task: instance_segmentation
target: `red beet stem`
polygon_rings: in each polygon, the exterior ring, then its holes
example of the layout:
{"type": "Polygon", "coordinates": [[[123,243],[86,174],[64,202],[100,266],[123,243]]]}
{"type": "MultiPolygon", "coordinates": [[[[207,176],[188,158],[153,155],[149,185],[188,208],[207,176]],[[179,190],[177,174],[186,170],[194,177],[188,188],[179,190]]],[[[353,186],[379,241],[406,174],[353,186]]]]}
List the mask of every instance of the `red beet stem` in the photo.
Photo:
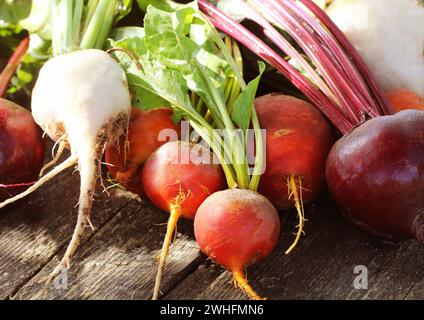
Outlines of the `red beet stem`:
{"type": "Polygon", "coordinates": [[[242,43],[259,56],[273,66],[285,76],[317,106],[344,135],[363,121],[364,115],[375,117],[391,113],[391,108],[384,93],[375,80],[365,63],[343,33],[319,7],[309,0],[300,0],[307,7],[307,11],[293,0],[260,0],[240,1],[250,12],[250,18],[262,28],[266,36],[306,71],[307,77],[304,76],[248,30],[205,0],[199,0],[199,6],[209,17],[215,26],[242,43]],[[285,31],[294,39],[316,68],[306,66],[307,62],[301,55],[281,34],[273,25],[285,31]]]}
{"type": "Polygon", "coordinates": [[[253,0],[252,2],[262,12],[266,12],[274,20],[276,25],[280,25],[302,48],[311,60],[337,97],[342,108],[350,118],[352,122],[359,122],[361,118],[361,112],[358,106],[362,103],[359,100],[359,93],[354,91],[355,86],[348,83],[348,77],[341,72],[342,68],[338,65],[338,61],[335,58],[335,54],[327,54],[328,50],[324,50],[323,45],[312,31],[290,9],[279,4],[275,1],[264,1],[253,0]]]}
{"type": "Polygon", "coordinates": [[[311,0],[298,0],[301,2],[314,14],[337,40],[343,49],[348,53],[349,57],[357,68],[365,80],[378,103],[382,113],[386,115],[393,114],[392,109],[384,92],[378,84],[375,78],[368,67],[365,62],[351,43],[346,36],[323,10],[311,0]]]}
{"type": "MultiPolygon", "coordinates": [[[[297,3],[291,0],[273,2],[274,6],[276,10],[284,13],[285,9],[297,18],[297,24],[294,26],[299,28],[309,35],[310,39],[316,43],[318,49],[321,44],[323,50],[314,50],[321,55],[317,58],[324,61],[326,57],[330,64],[323,65],[330,70],[330,75],[336,76],[335,82],[342,85],[342,92],[350,101],[345,110],[350,110],[350,105],[360,121],[363,109],[367,110],[372,116],[379,116],[379,108],[376,101],[372,98],[369,89],[366,85],[364,80],[349,58],[332,35],[327,32],[322,25],[317,22],[310,14],[300,8],[297,3]],[[278,8],[278,3],[281,3],[282,8],[278,8]],[[306,22],[307,26],[302,25],[306,22]]],[[[304,42],[303,46],[304,50],[312,46],[308,42],[303,41],[303,36],[299,40],[304,42]]]]}
{"type": "Polygon", "coordinates": [[[274,67],[286,77],[301,91],[305,94],[317,108],[321,110],[338,129],[344,134],[351,131],[357,125],[351,123],[343,113],[339,110],[338,106],[334,105],[323,93],[314,86],[292,66],[250,31],[205,0],[198,0],[199,6],[204,13],[208,16],[210,20],[217,28],[226,33],[244,45],[274,67]]]}
{"type": "Polygon", "coordinates": [[[9,60],[5,68],[0,75],[0,98],[3,97],[9,85],[10,80],[15,72],[20,63],[20,62],[26,53],[28,49],[29,45],[29,37],[22,40],[9,60]]]}

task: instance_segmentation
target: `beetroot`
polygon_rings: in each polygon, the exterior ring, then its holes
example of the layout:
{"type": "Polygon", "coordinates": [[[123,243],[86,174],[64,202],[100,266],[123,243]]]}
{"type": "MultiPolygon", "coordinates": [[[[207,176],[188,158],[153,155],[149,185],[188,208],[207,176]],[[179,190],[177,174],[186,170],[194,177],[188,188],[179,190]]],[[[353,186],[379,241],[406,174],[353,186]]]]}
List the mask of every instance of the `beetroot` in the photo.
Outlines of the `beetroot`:
{"type": "Polygon", "coordinates": [[[179,213],[183,218],[193,219],[200,204],[211,194],[225,187],[225,179],[222,169],[217,160],[213,160],[211,151],[199,144],[194,144],[183,141],[173,141],[165,144],[154,152],[148,159],[142,172],[142,179],[145,192],[150,199],[156,206],[165,211],[169,211],[177,205],[179,213]],[[208,162],[203,162],[206,158],[208,162]]]}
{"type": "Polygon", "coordinates": [[[372,232],[396,239],[415,238],[424,242],[424,112],[416,110],[406,110],[393,115],[374,118],[361,125],[336,143],[330,153],[327,161],[326,174],[330,191],[344,213],[358,225],[372,232]]]}
{"type": "Polygon", "coordinates": [[[320,112],[309,103],[291,96],[272,94],[255,99],[255,106],[261,126],[267,130],[266,143],[267,158],[265,172],[262,177],[258,192],[264,195],[280,210],[294,207],[294,200],[287,197],[291,190],[288,188],[287,179],[293,176],[302,180],[302,197],[304,203],[308,203],[314,199],[322,189],[324,182],[324,171],[326,158],[333,144],[332,130],[329,123],[320,112]]]}
{"type": "Polygon", "coordinates": [[[108,145],[105,151],[105,159],[108,170],[111,174],[115,182],[119,183],[127,190],[137,194],[141,194],[143,189],[140,177],[141,171],[144,163],[153,151],[168,141],[166,140],[159,140],[160,133],[168,129],[174,132],[177,139],[180,127],[171,120],[172,110],[165,108],[160,108],[147,111],[143,111],[137,108],[132,108],[130,121],[128,129],[128,136],[122,135],[117,146],[112,144],[108,145]]]}
{"type": "Polygon", "coordinates": [[[212,259],[232,272],[234,276],[235,283],[253,299],[261,299],[248,284],[244,271],[245,267],[269,255],[275,246],[279,237],[280,227],[280,221],[276,209],[265,197],[254,191],[243,189],[229,189],[217,192],[208,197],[201,205],[197,211],[194,224],[195,237],[202,251],[212,259]]]}
{"type": "Polygon", "coordinates": [[[0,185],[0,202],[10,197],[19,192],[23,191],[24,187],[17,187],[11,188],[7,185],[16,185],[29,183],[37,180],[41,168],[43,163],[44,149],[44,144],[40,128],[35,123],[30,112],[10,101],[0,98],[0,185]]]}
{"type": "Polygon", "coordinates": [[[158,298],[160,289],[161,279],[172,236],[180,217],[189,219],[193,219],[199,206],[209,195],[225,187],[225,176],[221,166],[210,150],[199,144],[190,143],[185,141],[173,141],[163,145],[154,152],[147,160],[142,171],[142,180],[145,193],[155,205],[161,209],[170,213],[167,229],[159,260],[159,264],[153,296],[154,301],[158,298]]]}
{"type": "Polygon", "coordinates": [[[298,212],[299,222],[297,235],[293,243],[285,253],[289,253],[297,244],[303,231],[304,221],[304,215],[303,204],[308,203],[315,199],[323,188],[325,175],[325,161],[334,141],[331,126],[322,114],[308,102],[294,97],[280,94],[269,94],[255,100],[255,106],[261,126],[267,130],[266,141],[266,168],[259,185],[259,192],[265,196],[280,210],[296,207],[298,212]]]}

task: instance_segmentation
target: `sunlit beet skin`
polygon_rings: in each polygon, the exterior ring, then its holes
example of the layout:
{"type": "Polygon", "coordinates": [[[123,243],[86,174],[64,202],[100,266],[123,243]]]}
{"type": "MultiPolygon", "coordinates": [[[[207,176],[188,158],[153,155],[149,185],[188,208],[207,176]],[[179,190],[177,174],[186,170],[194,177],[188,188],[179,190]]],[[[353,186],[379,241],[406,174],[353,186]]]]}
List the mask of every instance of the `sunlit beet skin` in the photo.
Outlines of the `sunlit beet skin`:
{"type": "Polygon", "coordinates": [[[321,190],[325,179],[325,161],[334,141],[333,134],[330,124],[320,112],[308,102],[294,97],[280,94],[271,94],[255,99],[255,106],[261,126],[266,130],[266,169],[259,186],[259,192],[264,195],[279,209],[285,209],[293,207],[294,199],[288,199],[288,178],[292,176],[300,179],[302,184],[302,194],[303,202],[307,203],[314,199],[321,190]]]}
{"type": "Polygon", "coordinates": [[[204,253],[223,266],[232,271],[242,271],[245,267],[270,254],[279,238],[280,224],[279,218],[276,210],[266,198],[253,191],[242,189],[229,189],[217,192],[207,198],[199,208],[195,218],[194,228],[196,239],[204,253]]]}
{"type": "Polygon", "coordinates": [[[194,222],[194,230],[196,239],[202,251],[212,259],[232,272],[235,279],[235,283],[253,299],[261,299],[252,289],[248,283],[244,271],[246,267],[269,255],[274,248],[278,240],[280,231],[280,220],[275,208],[268,199],[256,192],[244,189],[229,189],[217,192],[208,197],[201,205],[196,214],[194,222]]]}
{"type": "Polygon", "coordinates": [[[403,110],[410,109],[424,110],[424,98],[416,93],[406,89],[395,89],[388,92],[387,95],[388,100],[392,108],[394,113],[398,112],[403,110]]]}
{"type": "MultiPolygon", "coordinates": [[[[30,112],[10,101],[0,98],[0,184],[6,185],[13,184],[29,183],[37,180],[41,168],[43,164],[44,149],[44,145],[41,131],[34,121],[30,112]]],[[[8,188],[0,187],[0,202],[23,190],[23,188],[8,188]]]]}
{"type": "Polygon", "coordinates": [[[225,178],[219,162],[215,159],[214,163],[210,163],[212,153],[206,148],[200,145],[182,141],[175,141],[164,144],[151,155],[146,163],[142,173],[142,179],[144,190],[147,195],[156,206],[165,211],[169,211],[173,203],[176,199],[180,199],[179,203],[181,214],[184,218],[193,219],[200,204],[211,194],[226,187],[225,178]],[[209,163],[202,163],[202,153],[209,163]]]}
{"type": "Polygon", "coordinates": [[[172,110],[165,108],[160,108],[147,111],[143,111],[137,108],[132,108],[130,121],[128,129],[128,141],[124,135],[120,138],[118,146],[111,144],[106,148],[105,155],[105,159],[108,169],[115,181],[119,183],[127,190],[137,194],[143,193],[143,189],[140,177],[141,170],[145,162],[152,152],[169,140],[165,135],[172,132],[178,139],[179,129],[179,125],[174,123],[171,118],[172,114],[172,110]],[[165,137],[160,137],[161,131],[165,137]]]}
{"type": "Polygon", "coordinates": [[[424,111],[406,110],[394,115],[378,117],[370,120],[339,140],[330,152],[327,162],[326,174],[330,191],[346,215],[358,225],[370,231],[396,239],[415,238],[424,242],[424,111]]]}
{"type": "Polygon", "coordinates": [[[161,209],[170,213],[166,234],[159,259],[159,263],[153,295],[153,300],[158,299],[160,290],[161,280],[169,247],[177,224],[180,217],[188,219],[193,219],[199,206],[211,194],[226,187],[226,180],[221,166],[211,151],[207,148],[199,144],[196,144],[185,141],[173,141],[165,144],[158,148],[147,160],[142,171],[142,183],[146,194],[155,205],[161,209]]]}

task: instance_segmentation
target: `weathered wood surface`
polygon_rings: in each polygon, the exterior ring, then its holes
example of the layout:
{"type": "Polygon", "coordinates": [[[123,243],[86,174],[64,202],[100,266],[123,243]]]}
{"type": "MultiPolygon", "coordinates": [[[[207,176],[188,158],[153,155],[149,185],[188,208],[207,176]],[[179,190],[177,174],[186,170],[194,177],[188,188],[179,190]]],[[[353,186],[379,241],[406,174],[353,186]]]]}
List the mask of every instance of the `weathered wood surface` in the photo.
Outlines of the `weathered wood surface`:
{"type": "MultiPolygon", "coordinates": [[[[300,246],[289,257],[282,254],[289,244],[288,236],[292,225],[285,223],[279,245],[273,254],[263,262],[249,268],[248,273],[251,283],[259,293],[271,299],[424,299],[424,249],[421,244],[413,241],[395,244],[384,242],[358,230],[347,221],[342,219],[331,201],[322,201],[316,208],[308,211],[309,220],[306,229],[306,234],[300,246]],[[353,285],[355,276],[354,267],[363,264],[368,270],[368,290],[356,290],[353,285]]],[[[245,295],[231,285],[231,275],[208,262],[203,264],[168,294],[164,299],[245,299],[245,295]]]]}
{"type": "MultiPolygon", "coordinates": [[[[64,290],[53,286],[45,293],[39,281],[48,274],[59,260],[70,238],[76,218],[76,205],[78,193],[78,174],[69,170],[26,199],[0,212],[0,299],[150,299],[156,268],[156,259],[165,230],[166,216],[147,201],[118,190],[111,191],[109,197],[99,188],[93,211],[93,222],[97,229],[93,232],[89,228],[74,258],[72,267],[68,274],[68,288],[64,290]]],[[[388,243],[362,232],[340,216],[336,207],[330,200],[322,199],[313,207],[307,210],[308,221],[301,245],[288,257],[283,253],[292,239],[291,233],[296,222],[294,212],[282,214],[282,233],[278,247],[270,257],[248,269],[248,275],[252,285],[262,296],[272,299],[424,299],[424,247],[416,242],[388,243]],[[358,264],[368,268],[368,290],[358,290],[353,287],[354,269],[358,264]]],[[[245,299],[245,295],[231,284],[231,275],[200,254],[192,233],[191,222],[180,221],[177,240],[172,246],[163,282],[164,299],[245,299]]]]}

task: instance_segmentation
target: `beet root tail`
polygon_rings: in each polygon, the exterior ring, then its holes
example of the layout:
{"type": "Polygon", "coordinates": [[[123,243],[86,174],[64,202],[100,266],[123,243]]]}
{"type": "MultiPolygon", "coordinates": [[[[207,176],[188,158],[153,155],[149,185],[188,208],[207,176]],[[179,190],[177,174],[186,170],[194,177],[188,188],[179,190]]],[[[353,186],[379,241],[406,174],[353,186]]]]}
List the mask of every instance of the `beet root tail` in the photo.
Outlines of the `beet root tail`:
{"type": "Polygon", "coordinates": [[[81,241],[83,235],[86,227],[88,224],[93,229],[90,219],[90,212],[92,204],[94,190],[97,179],[99,173],[99,169],[97,156],[97,152],[92,153],[96,148],[87,147],[84,152],[80,153],[78,159],[80,175],[81,179],[80,186],[79,207],[78,211],[77,222],[70,242],[59,264],[56,266],[48,277],[44,279],[46,289],[54,279],[64,271],[70,268],[71,261],[76,249],[81,241]]]}
{"type": "Polygon", "coordinates": [[[0,204],[0,209],[21,199],[22,199],[30,194],[35,191],[44,184],[53,178],[58,174],[68,168],[76,164],[77,160],[78,159],[74,156],[70,156],[70,157],[52,170],[44,176],[42,177],[35,183],[26,190],[23,192],[13,197],[8,199],[1,203],[0,204]]]}
{"type": "Polygon", "coordinates": [[[265,299],[259,296],[252,288],[249,284],[245,275],[244,272],[240,271],[231,271],[233,272],[234,280],[235,285],[241,289],[248,295],[250,299],[255,300],[265,300],[265,299]]]}
{"type": "Polygon", "coordinates": [[[63,153],[66,147],[67,141],[66,143],[66,139],[62,138],[61,139],[59,143],[59,147],[58,150],[51,161],[44,165],[40,171],[39,176],[40,177],[42,177],[44,175],[45,171],[52,167],[52,166],[56,165],[63,153]]]}
{"type": "Polygon", "coordinates": [[[304,233],[303,230],[305,223],[305,218],[303,202],[302,197],[302,188],[301,179],[299,176],[297,181],[295,175],[290,175],[287,179],[288,188],[289,192],[289,198],[293,197],[295,203],[295,207],[297,211],[299,222],[297,228],[296,237],[290,247],[286,250],[285,254],[289,254],[297,245],[299,241],[302,234],[304,233]]]}
{"type": "Polygon", "coordinates": [[[159,259],[158,271],[156,276],[155,285],[153,293],[152,300],[157,300],[159,296],[160,289],[162,276],[171,241],[174,232],[179,219],[181,215],[180,205],[178,203],[171,206],[170,215],[169,220],[167,226],[167,230],[161,251],[159,259]]]}

